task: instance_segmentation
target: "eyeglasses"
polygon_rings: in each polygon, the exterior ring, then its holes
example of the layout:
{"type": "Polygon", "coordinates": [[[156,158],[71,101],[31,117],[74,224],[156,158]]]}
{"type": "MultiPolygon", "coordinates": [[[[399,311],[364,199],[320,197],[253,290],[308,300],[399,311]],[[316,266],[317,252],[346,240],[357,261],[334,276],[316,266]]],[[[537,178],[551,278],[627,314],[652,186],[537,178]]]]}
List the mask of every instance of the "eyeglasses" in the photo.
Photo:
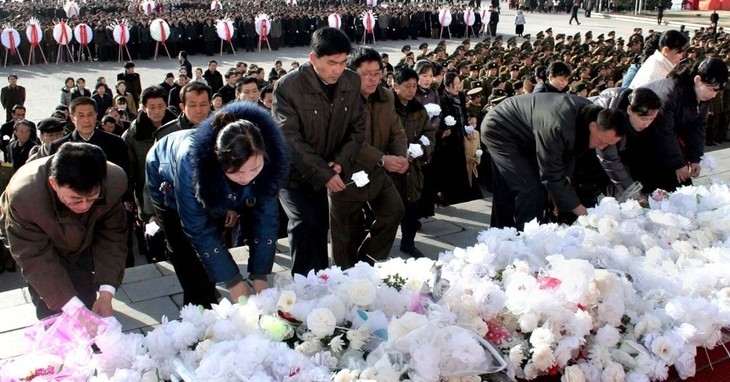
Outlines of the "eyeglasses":
{"type": "Polygon", "coordinates": [[[95,197],[72,197],[70,200],[65,197],[58,195],[61,200],[66,206],[71,207],[77,206],[85,203],[89,204],[93,204],[100,200],[104,200],[104,195],[100,193],[95,197]]]}
{"type": "Polygon", "coordinates": [[[378,72],[360,73],[360,76],[363,78],[377,79],[381,78],[383,74],[382,71],[376,71],[378,72]]]}

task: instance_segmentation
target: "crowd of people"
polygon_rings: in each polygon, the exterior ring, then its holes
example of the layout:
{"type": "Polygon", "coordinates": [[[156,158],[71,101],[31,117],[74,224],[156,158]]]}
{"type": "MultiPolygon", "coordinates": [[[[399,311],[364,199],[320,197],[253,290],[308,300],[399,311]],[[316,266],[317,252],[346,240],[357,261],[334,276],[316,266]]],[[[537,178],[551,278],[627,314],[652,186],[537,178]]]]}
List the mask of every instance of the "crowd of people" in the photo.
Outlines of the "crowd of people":
{"type": "Polygon", "coordinates": [[[519,37],[490,36],[473,44],[469,38],[449,52],[446,43],[403,45],[401,57],[392,58],[367,46],[352,47],[353,35],[344,29],[316,26],[306,38],[312,51],[301,63],[274,62],[270,70],[241,62],[222,71],[214,59],[204,68],[193,68],[186,49],[178,52],[179,69],[159,79],[144,79],[145,88],[132,60],[126,63],[110,85],[100,76],[89,89],[84,78],[66,78],[60,92],[60,104],[37,124],[25,119],[24,98],[32,95],[13,74],[1,94],[8,120],[0,129],[6,152],[16,171],[0,201],[3,235],[29,283],[39,318],[72,304],[110,315],[110,299],[132,257],[134,237],[150,263],[169,258],[184,290],[184,302],[209,306],[218,300],[215,284],[224,284],[235,300],[267,288],[278,237],[289,236],[293,273],[302,275],[329,267],[328,240],[331,236],[333,263],[347,269],[359,261],[373,263],[387,258],[397,233],[401,231],[400,251],[415,258],[423,256],[415,241],[421,218],[433,216],[436,207],[482,198],[485,189],[494,193],[491,226],[521,228],[530,220],[571,222],[595,204],[600,194],[624,197],[640,181],[639,198],[658,187],[670,191],[700,175],[705,146],[728,140],[728,68],[730,36],[720,28],[645,33],[638,27],[626,40],[614,34],[553,34],[552,28],[519,37]],[[247,278],[240,273],[228,248],[246,244],[250,254],[247,278]]]}

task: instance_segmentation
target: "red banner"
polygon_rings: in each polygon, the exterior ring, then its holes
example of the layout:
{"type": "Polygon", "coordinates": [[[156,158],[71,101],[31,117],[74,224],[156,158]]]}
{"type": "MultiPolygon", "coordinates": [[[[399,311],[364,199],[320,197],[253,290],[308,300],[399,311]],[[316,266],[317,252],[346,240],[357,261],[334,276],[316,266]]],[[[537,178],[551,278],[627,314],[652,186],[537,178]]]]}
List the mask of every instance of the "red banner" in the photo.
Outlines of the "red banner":
{"type": "Polygon", "coordinates": [[[67,28],[65,21],[61,21],[60,26],[61,24],[61,34],[59,43],[62,45],[70,43],[69,42],[69,38],[67,28]]]}
{"type": "Polygon", "coordinates": [[[82,25],[79,27],[80,37],[80,43],[83,47],[88,46],[89,41],[88,38],[88,29],[87,31],[88,26],[86,25],[82,25]]]}
{"type": "Polygon", "coordinates": [[[165,44],[167,36],[166,37],[166,32],[164,26],[164,21],[162,20],[159,21],[160,26],[161,36],[161,43],[164,44],[165,44]]]}
{"type": "Polygon", "coordinates": [[[13,34],[12,31],[9,34],[8,32],[10,47],[10,53],[13,57],[16,53],[16,45],[14,37],[14,32],[13,34]]]}
{"type": "Polygon", "coordinates": [[[371,12],[369,10],[366,15],[366,27],[367,33],[373,33],[374,29],[373,17],[371,12]]]}
{"type": "Polygon", "coordinates": [[[267,21],[266,19],[262,19],[261,24],[261,30],[260,41],[267,41],[268,28],[267,27],[267,21]]]}
{"type": "Polygon", "coordinates": [[[226,36],[226,40],[227,42],[231,42],[231,32],[230,27],[228,22],[224,22],[225,32],[226,36]]]}
{"type": "Polygon", "coordinates": [[[120,28],[121,32],[120,43],[121,46],[125,46],[127,41],[127,29],[125,24],[121,23],[120,24],[120,28]]]}
{"type": "Polygon", "coordinates": [[[39,41],[38,26],[37,24],[30,24],[31,30],[31,40],[30,42],[32,47],[39,45],[39,41]]]}

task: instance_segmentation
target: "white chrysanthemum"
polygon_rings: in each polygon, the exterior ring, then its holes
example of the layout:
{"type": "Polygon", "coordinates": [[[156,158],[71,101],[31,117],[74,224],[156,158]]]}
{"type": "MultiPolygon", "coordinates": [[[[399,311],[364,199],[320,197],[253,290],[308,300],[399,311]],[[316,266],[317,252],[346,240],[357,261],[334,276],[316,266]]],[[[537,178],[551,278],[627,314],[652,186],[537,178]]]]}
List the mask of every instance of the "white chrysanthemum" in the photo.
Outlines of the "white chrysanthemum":
{"type": "Polygon", "coordinates": [[[344,344],[344,342],[341,335],[332,338],[328,344],[330,348],[331,348],[333,352],[338,353],[342,351],[344,344]]]}
{"type": "Polygon", "coordinates": [[[621,335],[617,328],[609,325],[606,325],[600,328],[599,328],[594,338],[595,343],[603,347],[613,347],[617,345],[621,338],[621,335]]]}
{"type": "Polygon", "coordinates": [[[550,368],[555,364],[555,358],[553,353],[550,347],[546,345],[538,345],[533,348],[532,351],[531,361],[537,369],[541,371],[545,371],[550,368]]]}
{"type": "Polygon", "coordinates": [[[536,347],[539,346],[551,346],[555,341],[555,337],[552,331],[547,328],[542,327],[540,328],[536,328],[532,333],[530,337],[530,344],[536,347]]]}
{"type": "Polygon", "coordinates": [[[407,312],[402,316],[391,320],[388,326],[388,342],[393,343],[398,339],[408,334],[415,329],[427,324],[428,320],[426,316],[411,312],[407,312]]]}
{"type": "Polygon", "coordinates": [[[289,290],[282,290],[280,294],[276,305],[278,310],[279,309],[285,312],[290,312],[295,303],[297,299],[296,292],[289,290]]]}
{"type": "Polygon", "coordinates": [[[356,329],[352,329],[348,331],[346,335],[350,343],[349,345],[351,349],[356,350],[360,350],[367,342],[372,336],[371,332],[368,325],[364,325],[356,329]]]}
{"type": "Polygon", "coordinates": [[[609,362],[604,368],[601,374],[601,382],[624,382],[625,376],[625,372],[623,367],[621,364],[614,362],[609,362]]]}
{"type": "Polygon", "coordinates": [[[561,382],[585,382],[586,380],[584,373],[578,365],[572,365],[567,367],[563,370],[563,374],[561,378],[561,382]]]}
{"type": "Polygon", "coordinates": [[[326,308],[314,308],[307,317],[306,323],[309,330],[318,337],[322,338],[333,335],[336,323],[336,318],[332,312],[326,308]]]}
{"type": "Polygon", "coordinates": [[[449,115],[444,118],[444,123],[448,126],[454,126],[456,123],[456,121],[454,117],[450,115],[449,115]]]}
{"type": "Polygon", "coordinates": [[[525,353],[525,347],[522,343],[512,347],[509,352],[509,358],[513,365],[521,365],[524,360],[525,353]]]}
{"type": "Polygon", "coordinates": [[[347,284],[347,288],[346,291],[352,303],[358,306],[368,306],[374,302],[376,295],[376,287],[369,279],[359,279],[347,284]]]}

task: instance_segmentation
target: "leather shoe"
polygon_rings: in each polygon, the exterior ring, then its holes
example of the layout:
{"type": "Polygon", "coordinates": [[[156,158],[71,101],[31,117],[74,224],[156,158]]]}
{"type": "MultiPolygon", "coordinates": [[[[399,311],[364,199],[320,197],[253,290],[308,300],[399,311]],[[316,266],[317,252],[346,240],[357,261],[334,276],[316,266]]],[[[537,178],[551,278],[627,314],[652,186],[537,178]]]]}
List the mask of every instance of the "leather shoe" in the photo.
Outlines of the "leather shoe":
{"type": "Polygon", "coordinates": [[[401,246],[400,251],[407,254],[416,259],[424,257],[424,255],[419,249],[414,246],[412,247],[402,247],[401,246]]]}

